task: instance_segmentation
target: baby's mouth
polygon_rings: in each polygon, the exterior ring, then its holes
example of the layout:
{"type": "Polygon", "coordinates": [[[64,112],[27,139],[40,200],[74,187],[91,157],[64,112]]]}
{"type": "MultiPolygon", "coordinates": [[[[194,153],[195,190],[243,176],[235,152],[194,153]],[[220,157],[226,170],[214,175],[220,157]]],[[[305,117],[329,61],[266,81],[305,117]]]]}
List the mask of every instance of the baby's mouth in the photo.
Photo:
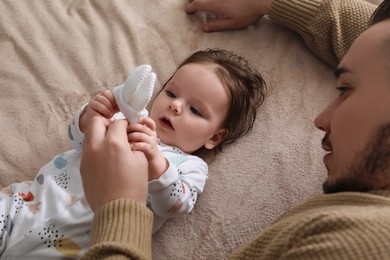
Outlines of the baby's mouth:
{"type": "Polygon", "coordinates": [[[160,117],[160,122],[165,126],[169,128],[174,129],[171,122],[170,122],[168,118],[162,117],[161,119],[160,117]]]}

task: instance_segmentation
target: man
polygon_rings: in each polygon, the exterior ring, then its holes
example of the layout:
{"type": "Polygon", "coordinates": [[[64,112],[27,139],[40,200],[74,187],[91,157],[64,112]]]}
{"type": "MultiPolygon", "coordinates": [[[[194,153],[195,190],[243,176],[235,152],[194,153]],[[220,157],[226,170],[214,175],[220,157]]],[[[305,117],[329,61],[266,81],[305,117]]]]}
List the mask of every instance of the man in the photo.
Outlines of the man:
{"type": "MultiPolygon", "coordinates": [[[[204,25],[205,31],[239,28],[256,22],[265,14],[300,33],[310,48],[329,64],[335,65],[341,60],[335,71],[336,87],[341,94],[315,119],[315,125],[325,133],[321,146],[326,152],[324,163],[328,170],[328,176],[323,186],[325,194],[302,204],[284,215],[266,230],[234,252],[231,259],[386,259],[390,253],[390,78],[390,60],[388,56],[390,45],[390,0],[385,0],[375,13],[372,26],[355,39],[365,28],[369,17],[374,9],[372,5],[355,0],[239,0],[192,0],[185,9],[190,13],[202,10],[216,13],[219,18],[204,25]]],[[[134,176],[145,175],[146,166],[135,159],[139,154],[133,154],[126,145],[111,141],[109,133],[114,126],[126,135],[126,125],[118,123],[107,128],[97,121],[87,134],[89,141],[85,144],[82,165],[82,175],[88,201],[92,201],[96,212],[93,230],[93,245],[86,257],[116,256],[120,259],[150,258],[150,217],[145,205],[146,198],[139,200],[139,194],[145,194],[145,184],[131,181],[134,176]],[[132,165],[133,172],[127,177],[114,163],[104,169],[102,161],[94,160],[95,154],[103,156],[120,156],[121,153],[105,152],[110,150],[127,152],[132,159],[120,158],[120,163],[132,165]],[[128,178],[127,185],[132,194],[114,193],[114,183],[109,184],[98,180],[107,174],[122,176],[121,186],[128,178]],[[115,219],[127,223],[140,223],[141,227],[132,229],[128,228],[110,230],[115,219]],[[91,189],[97,185],[109,193],[112,200],[99,200],[100,193],[91,189]],[[130,217],[127,221],[119,214],[119,210],[127,213],[130,217]]]]}

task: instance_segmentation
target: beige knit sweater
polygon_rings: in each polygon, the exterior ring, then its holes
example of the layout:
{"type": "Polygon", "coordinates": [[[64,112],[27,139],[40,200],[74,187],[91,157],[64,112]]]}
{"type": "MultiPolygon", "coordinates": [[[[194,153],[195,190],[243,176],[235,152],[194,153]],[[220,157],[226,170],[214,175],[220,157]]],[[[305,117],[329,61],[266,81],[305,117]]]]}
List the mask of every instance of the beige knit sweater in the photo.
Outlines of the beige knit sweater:
{"type": "Polygon", "coordinates": [[[287,213],[257,237],[251,241],[242,246],[231,255],[229,259],[355,259],[389,259],[390,255],[390,191],[383,190],[366,193],[348,192],[320,196],[303,204],[287,213]]]}
{"type": "MultiPolygon", "coordinates": [[[[368,193],[341,193],[330,195],[323,195],[305,203],[286,214],[269,228],[251,241],[242,246],[231,255],[230,259],[387,259],[390,255],[390,191],[375,191],[368,193]]],[[[356,37],[367,28],[367,23],[376,6],[357,0],[275,0],[269,16],[274,20],[296,31],[302,36],[309,48],[330,65],[336,66],[356,37]]],[[[92,229],[92,246],[83,259],[151,259],[152,214],[149,209],[130,200],[120,199],[109,203],[96,212],[92,229]]]]}

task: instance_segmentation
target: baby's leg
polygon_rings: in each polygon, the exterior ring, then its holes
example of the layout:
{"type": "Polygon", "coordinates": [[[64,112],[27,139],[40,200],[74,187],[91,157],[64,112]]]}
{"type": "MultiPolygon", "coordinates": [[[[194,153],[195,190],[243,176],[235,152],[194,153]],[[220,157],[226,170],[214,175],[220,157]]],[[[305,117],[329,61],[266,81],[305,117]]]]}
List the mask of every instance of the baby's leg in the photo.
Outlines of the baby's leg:
{"type": "Polygon", "coordinates": [[[8,205],[2,207],[0,212],[8,212],[11,225],[7,225],[12,231],[10,235],[4,236],[8,239],[4,245],[1,252],[3,258],[10,257],[17,259],[61,259],[61,257],[79,257],[87,248],[89,240],[90,225],[92,221],[93,213],[85,200],[79,171],[80,165],[80,155],[73,150],[56,155],[52,161],[43,166],[34,180],[31,184],[14,184],[4,191],[1,198],[10,198],[8,205]]]}
{"type": "Polygon", "coordinates": [[[22,182],[20,183],[15,183],[5,188],[0,191],[0,255],[3,253],[10,241],[10,238],[15,225],[18,225],[17,220],[20,216],[25,207],[28,207],[27,202],[34,199],[32,194],[28,192],[32,182],[22,182]]]}

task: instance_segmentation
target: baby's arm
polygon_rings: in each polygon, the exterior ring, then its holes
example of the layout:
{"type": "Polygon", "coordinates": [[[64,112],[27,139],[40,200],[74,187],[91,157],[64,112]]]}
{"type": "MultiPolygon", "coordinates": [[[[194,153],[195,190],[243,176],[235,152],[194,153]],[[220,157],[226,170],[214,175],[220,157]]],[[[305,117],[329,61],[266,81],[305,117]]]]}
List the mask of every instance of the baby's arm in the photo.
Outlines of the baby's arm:
{"type": "Polygon", "coordinates": [[[183,159],[183,162],[177,167],[163,156],[158,148],[158,144],[157,135],[155,131],[155,122],[150,118],[142,118],[139,124],[132,124],[128,126],[128,139],[131,144],[131,149],[144,152],[149,164],[149,194],[151,206],[154,213],[162,217],[168,218],[178,214],[191,212],[196,202],[198,193],[202,193],[207,177],[208,166],[203,160],[195,156],[188,155],[174,154],[175,158],[183,159]]]}
{"type": "Polygon", "coordinates": [[[189,213],[193,208],[197,200],[198,194],[202,193],[207,179],[207,174],[208,168],[206,163],[200,158],[193,156],[188,156],[186,161],[182,163],[177,167],[171,162],[166,172],[157,180],[149,181],[149,197],[150,205],[155,214],[165,218],[169,218],[179,214],[189,213]]]}

